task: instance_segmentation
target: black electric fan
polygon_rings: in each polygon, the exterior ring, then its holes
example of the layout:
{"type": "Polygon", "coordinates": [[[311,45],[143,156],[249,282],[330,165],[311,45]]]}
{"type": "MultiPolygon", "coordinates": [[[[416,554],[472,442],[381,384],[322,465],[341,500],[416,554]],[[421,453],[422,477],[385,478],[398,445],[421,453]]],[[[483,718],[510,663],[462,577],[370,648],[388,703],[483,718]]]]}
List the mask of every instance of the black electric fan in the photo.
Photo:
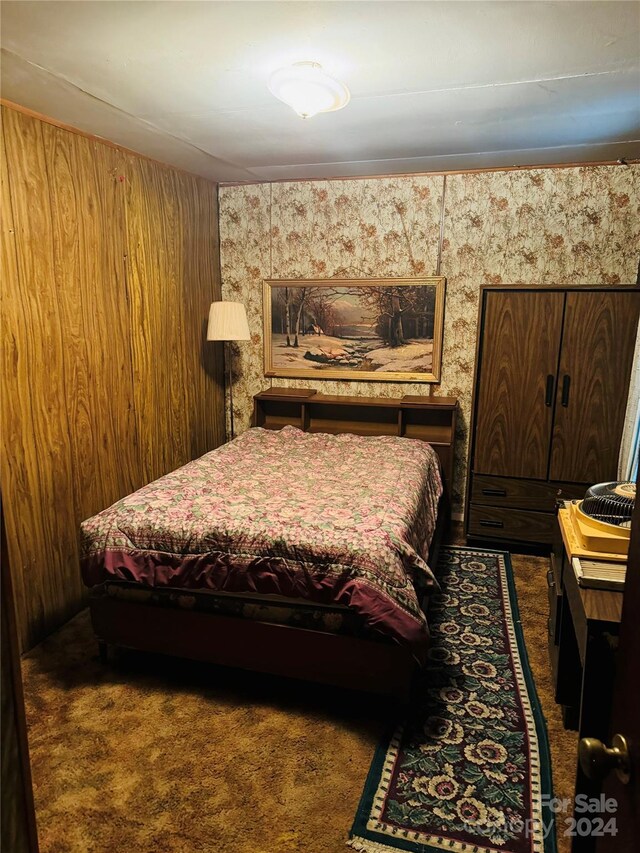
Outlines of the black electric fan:
{"type": "Polygon", "coordinates": [[[587,491],[580,507],[584,514],[601,522],[619,527],[627,528],[631,527],[631,519],[635,503],[636,493],[635,483],[628,481],[624,482],[610,482],[593,485],[587,491]]]}

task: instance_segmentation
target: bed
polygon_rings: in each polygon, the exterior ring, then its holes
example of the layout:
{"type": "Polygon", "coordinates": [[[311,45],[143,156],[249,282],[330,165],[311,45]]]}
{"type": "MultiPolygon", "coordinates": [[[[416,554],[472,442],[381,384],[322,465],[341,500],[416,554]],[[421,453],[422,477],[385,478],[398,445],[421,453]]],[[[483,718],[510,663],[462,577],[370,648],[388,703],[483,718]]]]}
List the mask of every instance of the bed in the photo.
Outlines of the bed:
{"type": "Polygon", "coordinates": [[[103,654],[108,644],[164,653],[401,696],[406,695],[412,670],[425,660],[429,633],[421,602],[437,584],[430,567],[447,509],[442,473],[450,464],[456,408],[424,398],[384,401],[359,398],[349,409],[348,398],[330,398],[307,391],[280,390],[256,396],[255,426],[234,440],[148,485],[83,523],[81,530],[83,580],[90,589],[90,617],[103,654]],[[423,438],[430,432],[434,446],[423,438]]]}

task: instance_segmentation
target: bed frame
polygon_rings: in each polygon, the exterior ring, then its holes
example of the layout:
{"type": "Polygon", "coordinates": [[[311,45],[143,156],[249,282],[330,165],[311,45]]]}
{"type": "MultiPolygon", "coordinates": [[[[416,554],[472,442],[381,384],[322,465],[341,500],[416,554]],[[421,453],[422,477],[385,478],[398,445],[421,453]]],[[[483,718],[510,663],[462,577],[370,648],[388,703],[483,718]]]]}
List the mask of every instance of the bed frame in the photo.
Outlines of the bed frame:
{"type": "MultiPolygon", "coordinates": [[[[103,596],[90,599],[91,618],[103,661],[107,659],[109,645],[176,656],[250,670],[391,695],[402,701],[407,699],[415,662],[409,650],[396,644],[210,613],[165,608],[103,596]]],[[[308,389],[273,388],[254,396],[254,425],[274,430],[291,424],[309,432],[352,433],[367,435],[399,435],[429,441],[439,455],[445,482],[445,492],[439,506],[436,528],[429,556],[430,565],[436,566],[438,551],[450,517],[448,489],[453,473],[456,406],[456,398],[406,396],[400,399],[327,396],[308,389]]]]}

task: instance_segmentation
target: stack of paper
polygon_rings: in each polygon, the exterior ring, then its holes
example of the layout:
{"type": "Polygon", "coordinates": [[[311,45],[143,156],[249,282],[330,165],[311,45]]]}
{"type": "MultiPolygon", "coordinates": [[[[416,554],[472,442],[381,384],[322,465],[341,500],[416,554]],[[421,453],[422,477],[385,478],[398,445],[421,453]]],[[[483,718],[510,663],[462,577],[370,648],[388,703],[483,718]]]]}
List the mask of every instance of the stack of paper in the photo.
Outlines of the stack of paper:
{"type": "Polygon", "coordinates": [[[582,557],[573,557],[572,562],[578,583],[582,587],[620,591],[624,588],[626,572],[626,563],[595,560],[582,557]]]}

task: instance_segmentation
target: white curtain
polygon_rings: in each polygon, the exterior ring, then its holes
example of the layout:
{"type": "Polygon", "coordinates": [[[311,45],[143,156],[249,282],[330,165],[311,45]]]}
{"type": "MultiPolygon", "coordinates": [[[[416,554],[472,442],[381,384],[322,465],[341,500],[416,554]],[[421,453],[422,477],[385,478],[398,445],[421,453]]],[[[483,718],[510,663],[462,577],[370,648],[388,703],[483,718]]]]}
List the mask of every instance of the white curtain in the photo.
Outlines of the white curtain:
{"type": "Polygon", "coordinates": [[[640,449],[640,327],[639,327],[635,350],[630,382],[630,388],[622,440],[619,459],[618,476],[620,480],[635,480],[637,475],[640,449]]]}

